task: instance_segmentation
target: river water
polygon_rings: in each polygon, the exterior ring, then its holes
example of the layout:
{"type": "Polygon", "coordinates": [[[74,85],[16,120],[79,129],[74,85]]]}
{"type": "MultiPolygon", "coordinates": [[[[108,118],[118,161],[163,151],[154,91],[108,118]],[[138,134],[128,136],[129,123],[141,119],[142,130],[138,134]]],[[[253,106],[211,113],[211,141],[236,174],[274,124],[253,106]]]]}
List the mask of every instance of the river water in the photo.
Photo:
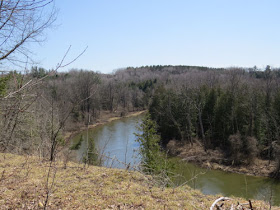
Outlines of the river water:
{"type": "MultiPolygon", "coordinates": [[[[187,182],[187,184],[193,188],[198,189],[205,194],[221,194],[224,196],[230,196],[243,197],[247,199],[259,199],[267,201],[271,200],[274,205],[280,205],[280,182],[267,178],[250,176],[225,172],[217,170],[206,170],[189,163],[186,163],[177,158],[171,158],[171,160],[176,166],[173,172],[179,175],[172,179],[175,185],[180,185],[187,182]]],[[[77,161],[82,161],[87,154],[89,142],[94,142],[95,149],[103,157],[101,162],[102,166],[118,168],[126,168],[127,164],[137,167],[141,159],[141,157],[138,152],[139,144],[135,140],[136,138],[134,133],[140,133],[137,129],[137,125],[143,119],[143,115],[139,115],[114,121],[87,131],[82,132],[72,139],[72,145],[76,145],[80,143],[79,147],[75,152],[77,161]]]]}

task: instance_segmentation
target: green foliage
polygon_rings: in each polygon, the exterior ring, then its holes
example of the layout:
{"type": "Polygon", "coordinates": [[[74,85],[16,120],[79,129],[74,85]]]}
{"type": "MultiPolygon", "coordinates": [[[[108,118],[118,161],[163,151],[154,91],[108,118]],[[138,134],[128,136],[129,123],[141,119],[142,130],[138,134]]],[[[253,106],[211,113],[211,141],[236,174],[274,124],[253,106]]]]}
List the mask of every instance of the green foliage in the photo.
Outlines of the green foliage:
{"type": "Polygon", "coordinates": [[[204,85],[194,88],[181,88],[181,90],[174,91],[173,89],[167,89],[163,86],[156,89],[150,104],[149,111],[151,117],[158,125],[157,130],[161,137],[161,142],[164,146],[169,140],[174,139],[192,142],[193,137],[202,138],[206,138],[205,143],[207,148],[209,146],[213,148],[219,147],[223,149],[227,155],[231,154],[234,141],[229,141],[231,135],[239,134],[242,141],[242,147],[243,157],[247,157],[245,153],[253,152],[255,156],[258,147],[262,145],[267,145],[276,140],[279,135],[278,128],[280,125],[280,91],[271,96],[273,100],[271,100],[272,107],[267,110],[266,103],[266,97],[265,92],[257,91],[251,88],[249,84],[242,84],[234,88],[230,87],[215,87],[210,88],[204,85]],[[250,148],[249,140],[256,139],[254,148],[250,148]],[[202,119],[202,126],[200,122],[202,119]],[[204,137],[202,134],[204,130],[204,137]]]}
{"type": "Polygon", "coordinates": [[[57,144],[61,146],[65,146],[66,142],[62,135],[59,135],[57,138],[57,144]]]}
{"type": "Polygon", "coordinates": [[[170,139],[174,138],[178,140],[184,139],[183,132],[185,129],[187,123],[185,119],[187,118],[185,110],[188,109],[185,104],[181,102],[182,97],[171,90],[167,90],[163,87],[159,87],[155,92],[151,103],[149,109],[150,114],[152,119],[155,120],[158,125],[157,129],[161,136],[161,140],[163,144],[166,144],[170,139]]]}
{"type": "Polygon", "coordinates": [[[73,142],[75,143],[71,145],[70,150],[79,150],[80,147],[83,140],[83,136],[81,135],[79,139],[77,140],[79,141],[73,142]]]}
{"type": "Polygon", "coordinates": [[[87,154],[84,155],[83,162],[90,165],[98,165],[98,156],[95,145],[94,139],[89,139],[88,143],[87,154]]]}
{"type": "Polygon", "coordinates": [[[47,72],[44,68],[35,66],[31,68],[31,75],[35,78],[41,78],[47,75],[47,72]]]}
{"type": "Polygon", "coordinates": [[[276,122],[277,120],[277,124],[280,124],[280,90],[278,90],[275,95],[274,101],[273,104],[274,111],[276,122]]]}
{"type": "Polygon", "coordinates": [[[215,113],[214,114],[216,103],[217,105],[217,100],[218,94],[216,89],[212,88],[211,90],[206,93],[205,104],[202,111],[203,123],[204,128],[206,132],[206,134],[205,132],[206,138],[211,138],[213,132],[213,128],[215,113]]]}
{"type": "Polygon", "coordinates": [[[136,141],[140,143],[140,153],[142,156],[142,164],[144,172],[155,174],[159,174],[163,172],[164,170],[167,174],[171,166],[169,162],[166,158],[164,154],[161,150],[159,143],[160,143],[160,136],[157,134],[156,129],[156,124],[151,118],[149,114],[147,114],[138,129],[142,133],[140,134],[135,134],[137,138],[137,140],[136,141]]]}
{"type": "Polygon", "coordinates": [[[9,75],[3,76],[0,77],[0,97],[1,97],[5,96],[7,89],[9,79],[10,81],[11,76],[10,73],[9,75]]]}
{"type": "Polygon", "coordinates": [[[129,84],[129,87],[133,87],[132,88],[136,87],[140,89],[141,90],[146,93],[150,90],[154,88],[154,84],[158,83],[157,82],[157,79],[152,80],[150,79],[148,80],[146,80],[138,83],[132,82],[129,84]]]}
{"type": "MultiPolygon", "coordinates": [[[[227,142],[226,142],[230,134],[234,134],[233,130],[233,126],[231,118],[232,118],[233,104],[233,100],[232,95],[228,92],[224,92],[226,93],[221,94],[217,101],[217,105],[215,106],[214,127],[213,135],[213,140],[217,140],[222,142],[222,145],[226,145],[227,142]]],[[[215,145],[220,143],[218,142],[214,142],[215,145]]]]}

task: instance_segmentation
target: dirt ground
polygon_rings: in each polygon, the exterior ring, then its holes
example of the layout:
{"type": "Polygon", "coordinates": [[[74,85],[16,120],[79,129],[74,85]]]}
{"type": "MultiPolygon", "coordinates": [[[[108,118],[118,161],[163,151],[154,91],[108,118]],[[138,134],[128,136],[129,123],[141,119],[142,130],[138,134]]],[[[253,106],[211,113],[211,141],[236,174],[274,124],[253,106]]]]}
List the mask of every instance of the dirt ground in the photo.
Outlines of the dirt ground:
{"type": "Polygon", "coordinates": [[[233,165],[234,164],[228,165],[223,165],[224,159],[223,153],[219,149],[215,150],[208,149],[210,150],[205,151],[201,144],[197,140],[193,145],[189,144],[185,144],[174,140],[172,140],[168,143],[167,148],[171,155],[177,156],[188,162],[194,163],[204,168],[216,169],[225,171],[230,172],[239,173],[248,175],[268,177],[275,167],[275,162],[273,161],[263,160],[256,158],[249,164],[237,166],[233,165]]]}

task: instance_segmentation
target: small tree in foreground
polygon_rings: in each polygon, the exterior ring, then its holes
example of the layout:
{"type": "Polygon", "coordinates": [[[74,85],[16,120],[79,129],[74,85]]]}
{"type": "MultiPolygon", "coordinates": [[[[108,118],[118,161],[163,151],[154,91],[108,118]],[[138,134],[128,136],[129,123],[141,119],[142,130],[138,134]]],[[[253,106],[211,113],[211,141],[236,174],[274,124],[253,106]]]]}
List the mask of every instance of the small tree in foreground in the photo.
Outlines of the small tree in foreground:
{"type": "Polygon", "coordinates": [[[140,153],[142,156],[142,163],[143,171],[147,173],[156,174],[160,174],[164,173],[164,174],[168,175],[168,169],[171,167],[169,162],[163,152],[162,152],[159,144],[160,140],[160,136],[157,134],[156,129],[156,124],[151,118],[149,114],[147,114],[138,128],[138,130],[142,133],[140,134],[135,134],[137,138],[137,140],[136,141],[140,143],[140,153]]]}

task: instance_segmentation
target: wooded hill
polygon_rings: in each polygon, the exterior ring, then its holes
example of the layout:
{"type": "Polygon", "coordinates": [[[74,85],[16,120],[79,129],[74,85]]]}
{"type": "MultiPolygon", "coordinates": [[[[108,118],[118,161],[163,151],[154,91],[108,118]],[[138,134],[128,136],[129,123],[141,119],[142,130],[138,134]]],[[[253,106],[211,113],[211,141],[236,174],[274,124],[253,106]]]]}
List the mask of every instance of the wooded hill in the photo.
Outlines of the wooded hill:
{"type": "MultiPolygon", "coordinates": [[[[199,139],[204,146],[205,150],[218,147],[224,151],[224,155],[236,164],[248,163],[251,159],[257,156],[266,159],[279,159],[279,152],[280,94],[280,69],[271,69],[268,65],[265,70],[261,71],[256,68],[213,68],[189,66],[144,66],[146,67],[120,69],[111,74],[102,74],[94,71],[78,70],[72,70],[63,73],[48,71],[42,68],[34,67],[27,73],[12,72],[0,77],[1,113],[1,121],[0,125],[1,133],[1,150],[19,153],[38,153],[42,156],[52,156],[58,145],[64,143],[63,132],[76,129],[80,126],[92,124],[105,113],[113,113],[124,115],[130,111],[149,109],[153,120],[157,122],[162,144],[166,145],[171,138],[184,142],[192,143],[194,138],[199,139]]],[[[279,164],[274,175],[278,177],[279,164]]]]}

